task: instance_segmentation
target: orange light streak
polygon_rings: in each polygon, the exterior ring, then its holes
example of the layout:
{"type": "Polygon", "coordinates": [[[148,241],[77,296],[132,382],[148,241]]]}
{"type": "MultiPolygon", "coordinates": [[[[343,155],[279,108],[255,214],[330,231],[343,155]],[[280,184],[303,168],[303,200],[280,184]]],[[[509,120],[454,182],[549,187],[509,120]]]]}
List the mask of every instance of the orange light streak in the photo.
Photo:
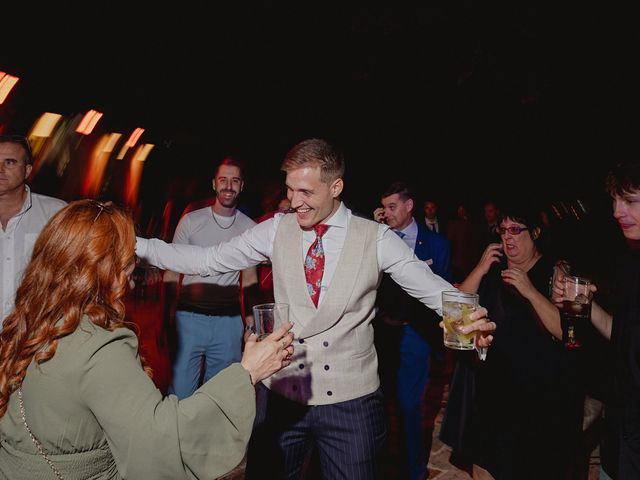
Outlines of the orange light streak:
{"type": "Polygon", "coordinates": [[[90,135],[98,121],[100,120],[103,115],[104,114],[95,110],[89,110],[84,116],[76,129],[76,132],[85,135],[90,135]]]}
{"type": "Polygon", "coordinates": [[[13,88],[19,80],[19,78],[8,74],[4,72],[0,72],[0,105],[4,102],[13,88]]]}
{"type": "Polygon", "coordinates": [[[141,128],[136,128],[132,133],[127,142],[126,141],[126,146],[130,148],[134,147],[138,140],[145,130],[141,128]]]}

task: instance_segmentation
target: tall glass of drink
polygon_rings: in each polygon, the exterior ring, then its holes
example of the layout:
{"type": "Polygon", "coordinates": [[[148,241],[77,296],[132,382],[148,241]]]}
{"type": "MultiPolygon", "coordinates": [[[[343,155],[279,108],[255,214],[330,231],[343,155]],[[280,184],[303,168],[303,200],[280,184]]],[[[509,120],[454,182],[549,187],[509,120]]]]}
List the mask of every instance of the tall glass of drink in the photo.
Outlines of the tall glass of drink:
{"type": "Polygon", "coordinates": [[[592,294],[590,287],[592,283],[588,278],[566,275],[564,281],[564,295],[565,299],[560,310],[561,318],[561,324],[563,332],[563,343],[566,348],[576,348],[581,347],[584,336],[583,332],[590,319],[592,294]]]}
{"type": "Polygon", "coordinates": [[[472,324],[474,321],[469,319],[469,315],[478,309],[478,295],[465,293],[457,290],[455,291],[446,291],[442,292],[442,304],[444,328],[444,345],[450,348],[461,350],[471,350],[475,348],[475,340],[476,332],[465,334],[461,331],[461,327],[472,324]]]}
{"type": "Polygon", "coordinates": [[[284,303],[277,303],[256,304],[253,308],[255,323],[255,332],[258,337],[258,341],[262,340],[280,326],[283,322],[289,322],[289,305],[284,303]]]}

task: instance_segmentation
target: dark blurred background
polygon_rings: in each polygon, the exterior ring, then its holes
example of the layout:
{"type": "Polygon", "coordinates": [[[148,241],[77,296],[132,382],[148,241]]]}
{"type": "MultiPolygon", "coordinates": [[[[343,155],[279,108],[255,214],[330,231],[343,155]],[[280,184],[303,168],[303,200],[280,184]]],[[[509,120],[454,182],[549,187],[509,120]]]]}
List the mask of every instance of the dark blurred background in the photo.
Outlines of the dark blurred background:
{"type": "MultiPolygon", "coordinates": [[[[347,153],[346,200],[355,209],[369,215],[386,185],[395,178],[410,179],[421,196],[436,196],[443,208],[453,209],[460,200],[479,207],[484,198],[501,198],[516,192],[543,204],[580,198],[590,210],[608,209],[602,187],[607,166],[624,155],[636,155],[637,107],[637,31],[630,10],[611,4],[568,6],[538,2],[478,2],[466,1],[374,4],[276,1],[232,3],[184,1],[169,4],[141,2],[99,4],[70,2],[2,6],[3,40],[0,69],[21,79],[0,111],[4,131],[27,131],[40,113],[49,111],[68,116],[95,109],[105,113],[95,130],[129,132],[138,126],[146,129],[140,141],[156,145],[144,165],[137,200],[142,222],[163,209],[170,196],[179,203],[208,196],[213,164],[226,154],[237,154],[249,163],[245,208],[258,217],[265,184],[282,181],[278,165],[288,149],[301,139],[319,135],[335,142],[347,153]]],[[[67,197],[80,195],[44,173],[33,181],[40,191],[67,197]]]]}

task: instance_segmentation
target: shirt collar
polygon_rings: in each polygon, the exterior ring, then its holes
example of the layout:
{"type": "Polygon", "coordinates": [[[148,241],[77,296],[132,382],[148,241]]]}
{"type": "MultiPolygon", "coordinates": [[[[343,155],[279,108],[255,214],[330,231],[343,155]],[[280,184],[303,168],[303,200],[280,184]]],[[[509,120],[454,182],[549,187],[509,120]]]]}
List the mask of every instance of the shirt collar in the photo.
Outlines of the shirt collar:
{"type": "Polygon", "coordinates": [[[412,218],[411,223],[406,227],[402,230],[399,231],[403,233],[404,233],[406,237],[415,238],[417,238],[418,228],[417,224],[414,218],[412,218]]]}
{"type": "Polygon", "coordinates": [[[25,199],[22,206],[20,211],[16,214],[16,216],[24,214],[27,211],[31,208],[32,204],[32,200],[31,191],[29,186],[25,184],[24,186],[25,188],[26,194],[25,199]]]}
{"type": "Polygon", "coordinates": [[[340,205],[334,214],[323,223],[330,226],[335,227],[339,227],[346,228],[348,221],[348,215],[349,211],[343,202],[341,200],[340,205]]]}

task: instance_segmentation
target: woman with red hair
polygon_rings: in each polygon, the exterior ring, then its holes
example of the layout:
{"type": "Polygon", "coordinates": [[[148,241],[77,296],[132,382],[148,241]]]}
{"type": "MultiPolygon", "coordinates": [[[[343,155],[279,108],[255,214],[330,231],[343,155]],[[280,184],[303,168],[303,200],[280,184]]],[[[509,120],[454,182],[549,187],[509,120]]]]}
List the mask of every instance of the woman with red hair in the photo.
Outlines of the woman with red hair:
{"type": "Polygon", "coordinates": [[[123,300],[135,266],[135,229],[130,215],[114,204],[82,199],[71,203],[55,215],[41,232],[16,297],[15,311],[5,320],[0,339],[0,478],[23,479],[54,478],[63,479],[142,479],[215,478],[228,472],[242,460],[251,433],[255,412],[255,384],[289,364],[293,349],[290,325],[282,327],[260,343],[253,334],[247,341],[241,362],[233,364],[207,382],[191,396],[180,401],[173,395],[163,397],[152,381],[138,350],[138,337],[125,320],[123,300]]]}

